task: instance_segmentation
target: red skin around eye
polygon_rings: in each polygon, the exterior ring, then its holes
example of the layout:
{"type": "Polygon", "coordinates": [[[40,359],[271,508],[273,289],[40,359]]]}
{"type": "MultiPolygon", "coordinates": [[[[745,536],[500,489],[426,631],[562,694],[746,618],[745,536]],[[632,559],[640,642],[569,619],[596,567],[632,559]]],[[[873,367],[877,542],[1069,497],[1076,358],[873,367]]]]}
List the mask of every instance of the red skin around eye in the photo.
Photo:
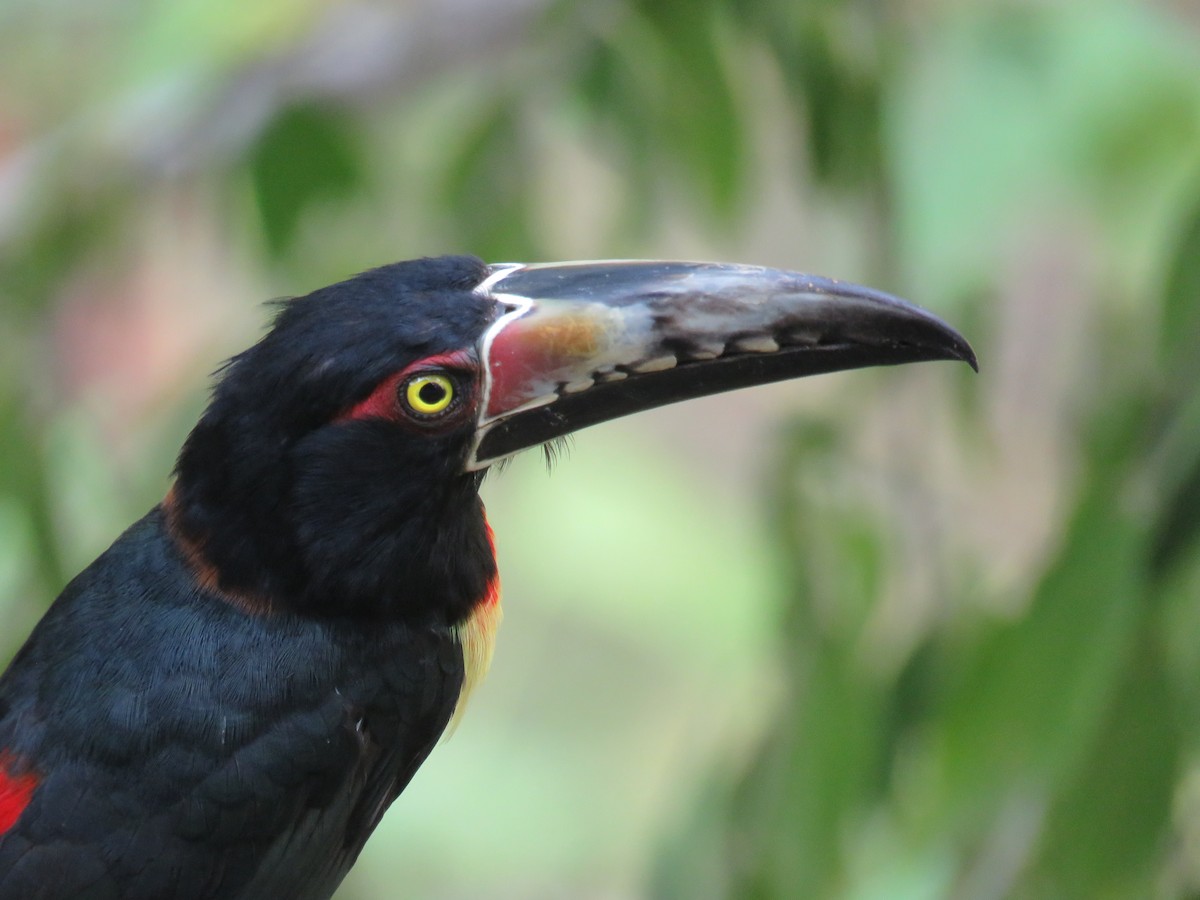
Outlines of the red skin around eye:
{"type": "Polygon", "coordinates": [[[437,355],[420,360],[389,376],[379,383],[371,394],[337,417],[338,421],[380,418],[394,420],[401,414],[397,401],[396,392],[399,384],[414,374],[424,370],[448,369],[470,372],[475,368],[474,360],[468,351],[461,350],[437,355]]]}

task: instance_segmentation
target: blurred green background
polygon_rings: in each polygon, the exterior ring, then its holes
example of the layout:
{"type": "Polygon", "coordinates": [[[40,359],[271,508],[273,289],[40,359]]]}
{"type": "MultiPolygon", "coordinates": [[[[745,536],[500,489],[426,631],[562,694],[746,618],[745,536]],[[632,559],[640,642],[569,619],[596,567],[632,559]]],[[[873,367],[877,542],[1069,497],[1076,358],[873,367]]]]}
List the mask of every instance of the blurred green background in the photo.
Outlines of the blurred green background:
{"type": "Polygon", "coordinates": [[[458,732],[438,749],[379,829],[338,898],[1120,898],[1200,896],[1200,10],[1193,0],[974,0],[415,0],[395,3],[318,0],[0,0],[0,660],[9,658],[61,585],[166,491],[174,452],[202,407],[211,370],[262,332],[266,298],[304,292],[375,264],[425,254],[470,251],[492,261],[611,257],[713,258],[806,270],[866,282],[914,299],[959,325],[979,350],[983,374],[947,364],[844,374],[701,400],[584,432],[552,476],[532,453],[485,486],[505,581],[507,612],[492,673],[458,732]]]}

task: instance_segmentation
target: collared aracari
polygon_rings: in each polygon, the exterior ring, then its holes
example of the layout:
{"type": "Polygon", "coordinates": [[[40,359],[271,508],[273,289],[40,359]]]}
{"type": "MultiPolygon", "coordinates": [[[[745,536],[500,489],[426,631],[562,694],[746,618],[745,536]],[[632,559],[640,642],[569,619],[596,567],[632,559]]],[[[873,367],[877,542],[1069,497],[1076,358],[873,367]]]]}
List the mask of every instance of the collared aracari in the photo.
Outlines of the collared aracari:
{"type": "Polygon", "coordinates": [[[182,448],[167,497],[67,585],[0,679],[0,900],[200,900],[204,898],[329,898],[392,801],[400,794],[487,668],[500,611],[496,561],[478,489],[490,465],[594,423],[678,400],[771,381],[856,367],[941,359],[976,361],[966,341],[936,317],[893,297],[860,286],[784,271],[733,265],[630,261],[488,266],[470,257],[443,257],[387,265],[281,305],[271,331],[222,370],[208,406],[182,448]]]}

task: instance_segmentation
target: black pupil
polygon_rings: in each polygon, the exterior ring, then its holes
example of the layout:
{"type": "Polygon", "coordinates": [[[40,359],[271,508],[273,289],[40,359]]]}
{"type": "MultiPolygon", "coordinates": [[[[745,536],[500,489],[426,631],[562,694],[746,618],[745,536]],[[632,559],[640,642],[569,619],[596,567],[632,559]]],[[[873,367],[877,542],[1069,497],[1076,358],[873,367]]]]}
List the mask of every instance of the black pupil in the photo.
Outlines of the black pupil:
{"type": "Polygon", "coordinates": [[[444,400],[447,392],[445,386],[437,382],[429,381],[422,384],[418,390],[418,397],[424,404],[430,406],[438,404],[444,400]]]}

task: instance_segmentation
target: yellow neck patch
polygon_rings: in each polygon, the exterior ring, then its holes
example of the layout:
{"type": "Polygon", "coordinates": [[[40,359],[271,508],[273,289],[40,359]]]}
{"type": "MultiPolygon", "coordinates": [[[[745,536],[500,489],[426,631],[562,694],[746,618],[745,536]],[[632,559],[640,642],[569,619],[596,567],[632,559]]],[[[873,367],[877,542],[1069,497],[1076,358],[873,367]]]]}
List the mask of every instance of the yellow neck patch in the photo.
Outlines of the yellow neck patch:
{"type": "MultiPolygon", "coordinates": [[[[453,633],[462,648],[464,663],[464,680],[455,711],[445,732],[447,738],[457,728],[470,696],[487,674],[493,657],[496,633],[503,616],[501,604],[501,589],[498,573],[492,580],[484,597],[474,608],[468,618],[453,628],[453,633]]],[[[491,527],[487,524],[487,532],[495,556],[494,539],[491,527]]]]}

